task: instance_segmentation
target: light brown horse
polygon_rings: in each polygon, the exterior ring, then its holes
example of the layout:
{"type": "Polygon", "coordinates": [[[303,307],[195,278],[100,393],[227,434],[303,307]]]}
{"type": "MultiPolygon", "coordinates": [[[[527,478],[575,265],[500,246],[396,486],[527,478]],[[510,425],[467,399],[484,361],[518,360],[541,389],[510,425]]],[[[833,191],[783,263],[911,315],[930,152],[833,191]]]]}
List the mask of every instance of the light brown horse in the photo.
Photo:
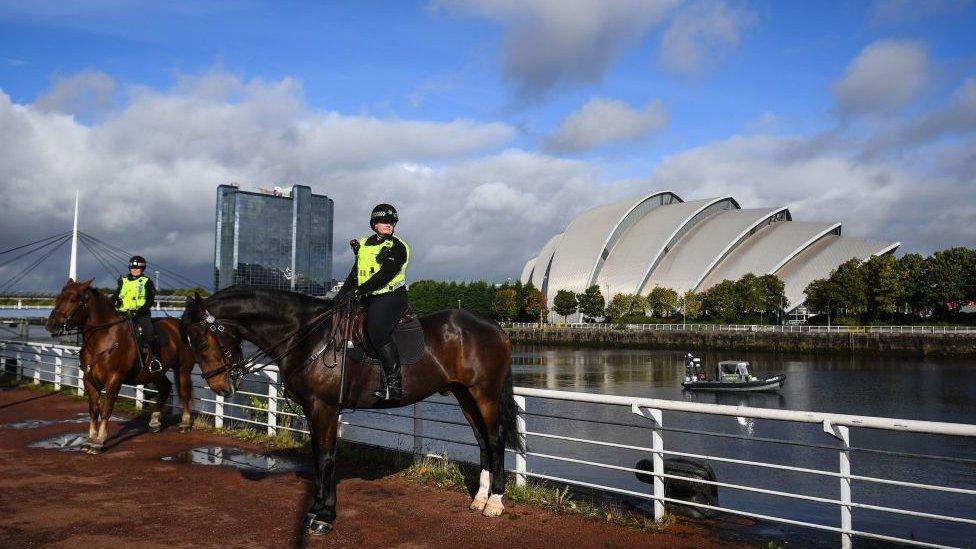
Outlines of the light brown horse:
{"type": "Polygon", "coordinates": [[[139,366],[149,360],[139,358],[140,349],[135,340],[131,321],[117,314],[110,301],[91,285],[91,281],[79,282],[69,279],[57,298],[45,326],[54,336],[73,328],[82,332],[82,345],[79,357],[79,365],[84,372],[83,381],[88,396],[90,420],[89,437],[85,444],[86,451],[93,454],[102,453],[107,436],[107,429],[121,385],[125,383],[135,385],[153,382],[158,391],[149,426],[153,433],[162,430],[161,416],[173,385],[165,375],[171,367],[176,373],[182,405],[182,414],[179,428],[181,432],[189,431],[191,425],[190,404],[192,393],[191,373],[194,363],[193,353],[181,336],[178,319],[168,318],[155,321],[157,333],[162,341],[160,361],[164,369],[157,373],[150,373],[147,366],[139,366]],[[106,398],[100,406],[100,393],[103,388],[106,398]]]}
{"type": "MultiPolygon", "coordinates": [[[[341,369],[331,361],[332,353],[320,354],[330,329],[329,312],[334,303],[283,290],[225,289],[204,300],[198,295],[187,301],[183,329],[211,388],[220,394],[232,394],[240,380],[239,371],[242,367],[241,339],[249,340],[277,361],[288,396],[300,404],[310,427],[314,463],[315,499],[306,516],[306,532],[317,536],[329,532],[336,517],[336,486],[335,469],[341,369]]],[[[463,310],[450,309],[419,317],[426,345],[425,355],[417,362],[403,367],[404,398],[396,402],[380,401],[372,393],[379,381],[379,367],[349,361],[345,372],[345,408],[389,408],[414,404],[437,392],[454,393],[480,447],[481,468],[480,485],[469,508],[492,518],[505,510],[502,501],[506,481],[504,467],[505,447],[523,447],[516,428],[517,411],[510,372],[510,343],[506,334],[497,323],[463,310]]]]}

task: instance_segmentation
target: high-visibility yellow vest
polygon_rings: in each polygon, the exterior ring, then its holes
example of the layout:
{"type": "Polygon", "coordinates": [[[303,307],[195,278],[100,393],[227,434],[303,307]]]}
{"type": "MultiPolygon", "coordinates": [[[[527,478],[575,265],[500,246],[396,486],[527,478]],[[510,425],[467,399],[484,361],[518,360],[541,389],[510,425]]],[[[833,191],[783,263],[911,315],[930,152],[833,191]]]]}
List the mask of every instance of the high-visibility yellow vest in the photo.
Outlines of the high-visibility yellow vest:
{"type": "Polygon", "coordinates": [[[127,275],[121,278],[121,289],[118,297],[120,304],[117,310],[121,312],[135,310],[141,308],[146,302],[146,285],[150,279],[146,276],[140,276],[134,279],[130,279],[127,275]]]}
{"type": "MultiPolygon", "coordinates": [[[[381,265],[377,257],[382,251],[393,247],[395,237],[384,239],[380,244],[367,244],[369,237],[361,237],[359,241],[359,247],[357,253],[357,282],[360,287],[379,270],[381,265]]],[[[397,238],[406,248],[407,258],[397,275],[387,284],[379,289],[370,293],[376,295],[392,291],[401,287],[405,284],[407,266],[409,262],[410,250],[406,242],[401,239],[397,238]]]]}

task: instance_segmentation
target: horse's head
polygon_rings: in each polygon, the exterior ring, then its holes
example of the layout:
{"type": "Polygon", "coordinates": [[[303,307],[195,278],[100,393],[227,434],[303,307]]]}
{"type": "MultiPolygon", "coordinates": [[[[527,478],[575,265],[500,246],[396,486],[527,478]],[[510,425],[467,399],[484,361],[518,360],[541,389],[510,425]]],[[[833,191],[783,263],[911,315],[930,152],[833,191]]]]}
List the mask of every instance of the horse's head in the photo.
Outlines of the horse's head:
{"type": "Polygon", "coordinates": [[[201,369],[202,376],[215,393],[222,396],[229,396],[236,391],[241,381],[241,377],[232,376],[241,366],[243,359],[240,336],[233,326],[220,323],[206,308],[200,295],[196,292],[193,298],[187,298],[181,321],[182,331],[201,369]]]}
{"type": "Polygon", "coordinates": [[[92,279],[84,282],[77,282],[70,278],[67,282],[55,300],[52,311],[45,323],[46,329],[53,335],[60,335],[70,328],[80,328],[85,322],[88,316],[89,301],[94,295],[91,287],[92,279]]]}

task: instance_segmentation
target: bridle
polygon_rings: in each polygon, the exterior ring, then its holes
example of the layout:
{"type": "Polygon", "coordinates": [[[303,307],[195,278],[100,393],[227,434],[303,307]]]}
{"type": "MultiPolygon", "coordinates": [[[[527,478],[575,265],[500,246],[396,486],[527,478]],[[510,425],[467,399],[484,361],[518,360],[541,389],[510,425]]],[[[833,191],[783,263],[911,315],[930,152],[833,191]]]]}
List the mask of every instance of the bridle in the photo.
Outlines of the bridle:
{"type": "Polygon", "coordinates": [[[61,336],[73,333],[83,332],[84,328],[78,321],[74,319],[75,316],[83,307],[86,311],[88,307],[88,292],[83,290],[82,295],[79,301],[69,313],[63,315],[64,320],[62,321],[60,326],[56,335],[61,336]]]}
{"type": "MultiPolygon", "coordinates": [[[[203,326],[212,333],[221,357],[222,365],[218,368],[211,371],[201,373],[202,378],[206,380],[222,374],[228,372],[232,381],[236,381],[246,375],[248,369],[244,366],[245,361],[234,361],[234,350],[226,348],[218,334],[230,332],[225,326],[219,323],[213,315],[201,307],[204,314],[203,320],[186,325],[187,343],[193,346],[189,329],[198,326],[203,326]]],[[[208,346],[207,339],[203,337],[201,345],[196,348],[202,350],[208,346]]]]}

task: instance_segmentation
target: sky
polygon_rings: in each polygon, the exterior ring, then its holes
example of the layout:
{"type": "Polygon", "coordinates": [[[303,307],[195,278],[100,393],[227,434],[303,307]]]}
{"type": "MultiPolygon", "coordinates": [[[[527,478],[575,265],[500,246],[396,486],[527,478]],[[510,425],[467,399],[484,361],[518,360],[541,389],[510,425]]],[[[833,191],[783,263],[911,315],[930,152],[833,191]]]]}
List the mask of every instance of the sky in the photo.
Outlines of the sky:
{"type": "MultiPolygon", "coordinates": [[[[247,189],[305,184],[335,200],[335,277],[343,278],[352,256],[340,243],[368,232],[368,213],[375,203],[392,202],[402,214],[397,230],[412,246],[409,279],[501,281],[518,276],[524,263],[579,213],[593,206],[666,188],[688,200],[731,194],[746,208],[788,206],[795,220],[841,221],[847,235],[902,242],[899,254],[976,245],[976,3],[972,0],[891,0],[821,2],[658,0],[450,0],[370,2],[207,1],[166,3],[130,0],[0,2],[0,251],[70,229],[74,190],[81,192],[81,230],[210,286],[213,278],[215,188],[225,182],[247,189]]],[[[48,261],[20,288],[53,289],[64,283],[67,250],[48,261]]],[[[82,249],[78,275],[111,284],[105,271],[82,249]]],[[[0,265],[0,285],[24,266],[0,265]]]]}

